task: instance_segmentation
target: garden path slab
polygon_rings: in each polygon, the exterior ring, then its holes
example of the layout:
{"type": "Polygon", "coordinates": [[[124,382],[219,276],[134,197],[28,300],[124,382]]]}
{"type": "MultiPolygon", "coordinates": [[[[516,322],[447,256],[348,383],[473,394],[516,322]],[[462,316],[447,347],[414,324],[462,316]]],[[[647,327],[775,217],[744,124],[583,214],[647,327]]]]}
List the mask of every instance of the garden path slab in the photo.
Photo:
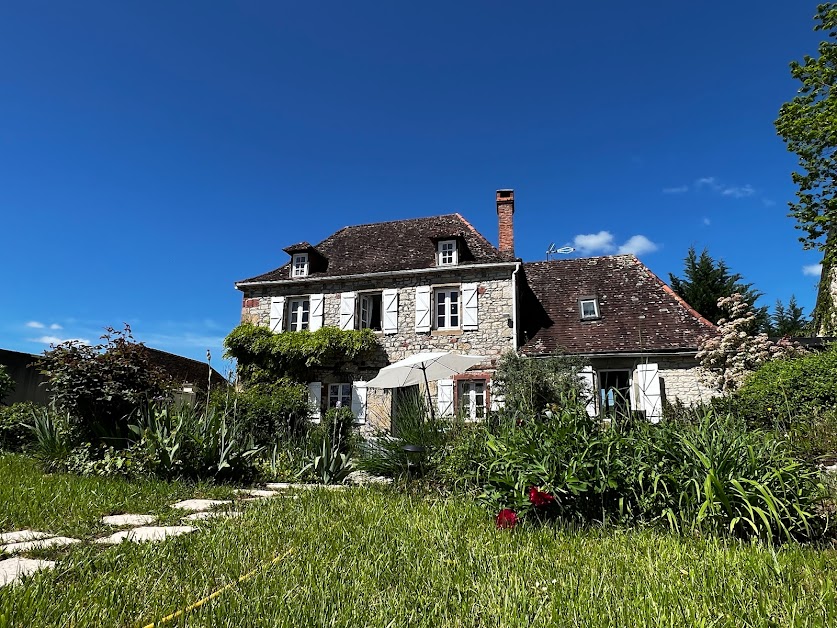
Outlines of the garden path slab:
{"type": "Polygon", "coordinates": [[[154,515],[142,514],[123,514],[119,515],[103,516],[102,523],[113,526],[140,526],[147,525],[156,521],[156,517],[154,515]]]}
{"type": "Polygon", "coordinates": [[[279,492],[275,491],[259,489],[240,489],[236,490],[236,494],[245,495],[255,498],[269,498],[274,497],[280,494],[279,492]]]}
{"type": "Polygon", "coordinates": [[[7,544],[0,546],[0,554],[4,553],[13,554],[38,549],[53,547],[62,547],[81,542],[77,539],[57,536],[53,536],[48,538],[44,538],[7,544]]]}
{"type": "Polygon", "coordinates": [[[184,521],[200,521],[219,518],[238,517],[244,513],[234,511],[230,512],[220,511],[198,511],[182,517],[184,521]]]}
{"type": "Polygon", "coordinates": [[[16,557],[0,561],[0,587],[11,584],[20,578],[24,576],[30,575],[42,569],[50,569],[55,566],[55,562],[51,561],[38,560],[16,557]]]}
{"type": "Polygon", "coordinates": [[[270,483],[266,484],[267,489],[278,491],[290,489],[304,489],[311,490],[320,488],[332,490],[340,490],[350,488],[346,485],[311,484],[301,483],[292,483],[281,482],[277,483],[270,483]]]}
{"type": "Polygon", "coordinates": [[[56,535],[44,532],[29,530],[21,530],[2,533],[0,533],[0,545],[40,539],[51,537],[56,535]]]}
{"type": "Polygon", "coordinates": [[[161,541],[167,538],[195,532],[197,528],[190,526],[145,526],[117,532],[110,536],[97,539],[96,542],[102,544],[116,544],[126,541],[138,543],[143,542],[154,542],[161,541]]]}
{"type": "Polygon", "coordinates": [[[231,504],[231,500],[192,499],[191,499],[187,500],[184,500],[171,505],[171,507],[183,510],[196,511],[204,511],[212,509],[219,506],[231,504]]]}

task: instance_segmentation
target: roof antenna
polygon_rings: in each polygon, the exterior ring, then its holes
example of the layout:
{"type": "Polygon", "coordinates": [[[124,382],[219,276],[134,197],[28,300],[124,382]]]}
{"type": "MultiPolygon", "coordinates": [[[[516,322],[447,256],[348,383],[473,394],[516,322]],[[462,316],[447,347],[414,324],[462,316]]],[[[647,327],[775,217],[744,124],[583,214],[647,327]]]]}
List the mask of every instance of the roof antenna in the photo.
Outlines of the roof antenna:
{"type": "Polygon", "coordinates": [[[546,252],[546,261],[551,261],[551,256],[558,254],[568,254],[573,252],[576,250],[570,246],[564,246],[560,248],[556,248],[554,242],[549,244],[549,246],[546,252]]]}

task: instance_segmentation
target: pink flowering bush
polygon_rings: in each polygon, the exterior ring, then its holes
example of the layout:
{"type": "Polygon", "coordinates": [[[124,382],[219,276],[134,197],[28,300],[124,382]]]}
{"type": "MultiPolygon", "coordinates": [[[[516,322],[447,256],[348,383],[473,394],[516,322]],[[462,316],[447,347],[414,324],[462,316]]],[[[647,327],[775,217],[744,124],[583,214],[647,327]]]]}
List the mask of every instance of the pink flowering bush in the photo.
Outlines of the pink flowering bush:
{"type": "Polygon", "coordinates": [[[722,393],[729,393],[739,388],[747,376],[764,364],[772,360],[798,357],[805,354],[805,350],[797,343],[785,338],[777,342],[772,341],[765,333],[752,334],[756,324],[756,315],[751,306],[740,293],[736,293],[728,297],[724,297],[718,300],[718,307],[728,314],[718,322],[718,333],[703,342],[696,356],[702,367],[704,380],[708,385],[722,393]]]}

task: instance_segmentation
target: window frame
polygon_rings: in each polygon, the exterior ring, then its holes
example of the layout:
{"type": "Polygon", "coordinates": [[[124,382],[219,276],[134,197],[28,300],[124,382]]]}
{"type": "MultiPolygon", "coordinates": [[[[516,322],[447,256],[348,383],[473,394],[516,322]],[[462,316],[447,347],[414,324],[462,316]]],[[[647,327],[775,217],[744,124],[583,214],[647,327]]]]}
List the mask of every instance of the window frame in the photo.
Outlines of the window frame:
{"type": "Polygon", "coordinates": [[[458,243],[456,239],[448,239],[444,240],[440,240],[437,245],[437,266],[453,266],[457,265],[459,260],[458,255],[458,243]],[[446,262],[445,259],[448,254],[450,259],[446,262]],[[445,248],[449,246],[449,250],[445,248]]]}
{"type": "Polygon", "coordinates": [[[464,417],[465,422],[475,422],[484,420],[489,410],[489,379],[482,377],[461,377],[455,379],[455,407],[458,415],[464,417]],[[477,399],[480,394],[482,397],[482,405],[477,404],[477,399]],[[481,384],[482,390],[478,392],[475,388],[481,384]],[[467,400],[467,412],[465,407],[467,400]]]}
{"type": "Polygon", "coordinates": [[[291,270],[291,278],[307,277],[309,274],[309,257],[308,253],[295,253],[292,255],[291,270]]]}
{"type": "Polygon", "coordinates": [[[593,296],[586,296],[578,299],[580,320],[584,321],[593,320],[597,320],[601,318],[599,303],[597,297],[593,296]],[[584,310],[584,305],[588,303],[593,303],[594,311],[594,315],[585,315],[584,310]]]}
{"type": "Polygon", "coordinates": [[[301,331],[310,329],[311,319],[311,302],[309,296],[300,296],[296,297],[286,297],[286,331],[301,331]],[[293,322],[293,317],[295,314],[299,317],[295,328],[293,322]],[[302,320],[307,313],[307,320],[302,320]],[[296,303],[299,307],[294,307],[296,303]]]}
{"type": "Polygon", "coordinates": [[[383,307],[383,291],[370,291],[356,294],[357,309],[356,316],[356,327],[358,330],[369,329],[376,333],[383,333],[383,320],[384,316],[383,307]],[[377,297],[378,301],[378,307],[379,311],[378,328],[372,327],[371,324],[372,314],[374,310],[374,305],[370,300],[377,297]],[[364,326],[363,316],[364,308],[364,302],[371,303],[368,312],[369,319],[364,326]]]}
{"type": "Polygon", "coordinates": [[[440,330],[461,330],[462,320],[461,286],[441,286],[433,289],[433,301],[432,305],[433,309],[433,329],[440,330]],[[440,315],[439,309],[440,301],[439,296],[442,294],[446,295],[444,302],[444,312],[440,315]],[[453,302],[449,297],[456,294],[456,300],[455,305],[453,302]],[[439,325],[440,316],[444,318],[444,325],[439,325]],[[455,316],[456,324],[452,324],[452,320],[455,316]],[[453,305],[454,305],[457,313],[453,313],[453,305]]]}
{"type": "Polygon", "coordinates": [[[338,382],[328,384],[326,404],[326,409],[328,410],[339,407],[348,407],[351,411],[352,407],[352,394],[353,386],[352,382],[338,382]],[[332,405],[332,398],[335,396],[337,405],[332,405]],[[344,387],[348,387],[348,394],[346,397],[344,387]],[[332,390],[336,388],[336,395],[332,395],[332,390]],[[349,403],[344,403],[347,399],[349,403]]]}

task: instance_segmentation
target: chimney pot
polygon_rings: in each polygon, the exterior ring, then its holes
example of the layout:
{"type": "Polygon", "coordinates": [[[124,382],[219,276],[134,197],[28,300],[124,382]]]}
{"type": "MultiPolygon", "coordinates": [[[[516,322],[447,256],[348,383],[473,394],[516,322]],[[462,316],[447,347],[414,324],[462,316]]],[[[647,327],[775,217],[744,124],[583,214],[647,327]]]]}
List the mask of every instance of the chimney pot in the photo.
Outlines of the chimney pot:
{"type": "Polygon", "coordinates": [[[514,232],[513,225],[514,203],[514,191],[511,189],[501,189],[496,191],[496,202],[498,218],[499,236],[498,248],[500,252],[504,254],[512,260],[514,257],[514,232]]]}

